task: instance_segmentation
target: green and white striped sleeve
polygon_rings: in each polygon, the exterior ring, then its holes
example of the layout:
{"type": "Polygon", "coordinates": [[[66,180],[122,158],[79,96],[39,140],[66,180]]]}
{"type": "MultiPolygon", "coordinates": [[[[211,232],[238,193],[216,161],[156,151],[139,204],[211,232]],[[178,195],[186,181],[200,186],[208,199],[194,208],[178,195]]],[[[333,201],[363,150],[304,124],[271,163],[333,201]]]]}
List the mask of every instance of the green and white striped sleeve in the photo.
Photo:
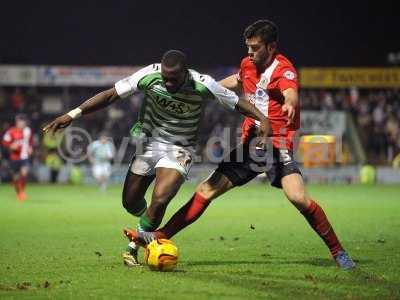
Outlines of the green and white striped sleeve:
{"type": "Polygon", "coordinates": [[[236,94],[236,93],[228,89],[227,89],[214,80],[211,76],[207,75],[199,75],[198,82],[206,87],[209,92],[215,99],[219,101],[219,103],[228,108],[233,110],[237,104],[239,100],[239,98],[236,94]]]}
{"type": "Polygon", "coordinates": [[[135,91],[139,90],[138,84],[140,80],[147,76],[155,73],[160,72],[160,65],[158,64],[153,64],[148,66],[141,69],[130,76],[123,79],[115,83],[115,88],[117,92],[118,95],[122,98],[128,97],[128,96],[132,95],[135,91]]]}

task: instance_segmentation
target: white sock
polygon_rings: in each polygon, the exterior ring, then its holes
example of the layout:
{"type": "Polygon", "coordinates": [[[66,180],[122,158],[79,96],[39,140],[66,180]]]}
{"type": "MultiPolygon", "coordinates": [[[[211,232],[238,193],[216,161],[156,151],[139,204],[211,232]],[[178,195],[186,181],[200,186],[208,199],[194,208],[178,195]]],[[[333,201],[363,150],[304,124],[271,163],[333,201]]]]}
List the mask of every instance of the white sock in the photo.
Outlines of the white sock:
{"type": "Polygon", "coordinates": [[[135,242],[131,241],[128,245],[128,251],[135,250],[137,250],[139,247],[135,242]]]}

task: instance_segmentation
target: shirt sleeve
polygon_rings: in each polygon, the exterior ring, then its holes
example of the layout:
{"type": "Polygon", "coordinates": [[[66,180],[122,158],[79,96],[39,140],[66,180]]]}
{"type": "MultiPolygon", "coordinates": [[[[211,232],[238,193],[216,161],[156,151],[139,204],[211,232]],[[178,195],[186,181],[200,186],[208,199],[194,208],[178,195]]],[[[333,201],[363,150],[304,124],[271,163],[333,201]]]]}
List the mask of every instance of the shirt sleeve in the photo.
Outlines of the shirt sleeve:
{"type": "Polygon", "coordinates": [[[141,69],[130,76],[123,79],[115,83],[115,88],[116,90],[118,95],[122,98],[128,97],[138,90],[138,84],[141,79],[147,75],[148,75],[157,71],[158,71],[159,65],[157,64],[153,64],[141,69]]]}
{"type": "Polygon", "coordinates": [[[206,86],[213,96],[224,106],[228,108],[234,110],[239,100],[239,98],[236,94],[236,93],[224,87],[214,80],[211,76],[205,75],[203,75],[205,79],[204,82],[206,86]]]}
{"type": "Polygon", "coordinates": [[[23,130],[24,142],[28,142],[26,143],[30,146],[34,145],[33,144],[33,136],[32,131],[30,127],[25,127],[23,130]]]}
{"type": "Polygon", "coordinates": [[[7,130],[3,137],[3,139],[2,144],[6,147],[8,147],[12,142],[12,137],[9,130],[7,130]]]}
{"type": "Polygon", "coordinates": [[[291,67],[284,67],[280,73],[280,74],[277,85],[278,85],[279,90],[282,92],[287,89],[290,88],[298,89],[299,84],[298,83],[298,78],[297,73],[295,69],[291,67]]]}

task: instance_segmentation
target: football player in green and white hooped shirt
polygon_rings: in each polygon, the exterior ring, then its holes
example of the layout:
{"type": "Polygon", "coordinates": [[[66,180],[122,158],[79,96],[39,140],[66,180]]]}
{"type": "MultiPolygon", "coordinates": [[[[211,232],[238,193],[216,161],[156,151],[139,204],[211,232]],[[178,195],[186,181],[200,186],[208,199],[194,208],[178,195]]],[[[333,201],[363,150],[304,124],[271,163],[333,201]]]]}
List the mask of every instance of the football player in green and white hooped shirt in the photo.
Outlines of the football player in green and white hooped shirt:
{"type": "Polygon", "coordinates": [[[112,167],[111,162],[114,157],[115,153],[115,148],[113,143],[109,140],[105,133],[101,133],[99,139],[94,141],[88,146],[87,150],[88,158],[92,166],[92,172],[93,176],[99,185],[102,192],[106,192],[108,181],[112,171],[112,167]]]}
{"type": "MultiPolygon", "coordinates": [[[[201,113],[206,100],[217,100],[224,106],[231,109],[236,109],[242,113],[261,122],[259,129],[265,142],[269,131],[269,123],[267,118],[254,106],[247,101],[239,98],[235,93],[223,87],[208,75],[202,75],[187,67],[186,55],[180,51],[174,50],[169,50],[163,56],[161,64],[153,64],[142,69],[130,76],[117,82],[113,88],[104,91],[85,101],[78,107],[59,117],[44,127],[44,131],[55,132],[70,125],[73,120],[83,114],[87,114],[108,106],[118,99],[126,97],[137,91],[143,92],[145,96],[138,123],[133,128],[133,134],[148,137],[141,150],[133,156],[124,184],[122,202],[125,209],[134,216],[140,217],[138,229],[146,232],[155,230],[160,224],[168,204],[175,195],[185,180],[192,163],[192,155],[193,147],[196,143],[201,113]],[[155,183],[151,201],[149,206],[144,198],[146,191],[155,178],[155,183]]],[[[132,265],[137,264],[136,248],[132,244],[131,251],[124,256],[125,263],[132,265]]]]}

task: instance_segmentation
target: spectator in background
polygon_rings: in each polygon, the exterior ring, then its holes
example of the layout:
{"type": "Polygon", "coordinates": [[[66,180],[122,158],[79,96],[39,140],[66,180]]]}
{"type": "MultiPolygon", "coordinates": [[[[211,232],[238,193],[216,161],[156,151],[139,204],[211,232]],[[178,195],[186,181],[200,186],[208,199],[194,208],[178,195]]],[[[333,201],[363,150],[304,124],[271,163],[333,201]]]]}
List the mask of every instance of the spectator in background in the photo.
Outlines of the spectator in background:
{"type": "Polygon", "coordinates": [[[14,92],[11,96],[11,104],[15,112],[22,112],[25,105],[25,99],[24,95],[20,89],[18,88],[16,88],[14,92]]]}
{"type": "Polygon", "coordinates": [[[400,144],[400,135],[399,120],[395,117],[396,116],[392,113],[387,120],[385,126],[385,130],[387,137],[388,145],[387,158],[388,162],[391,162],[396,154],[397,154],[400,144]]]}
{"type": "Polygon", "coordinates": [[[378,102],[378,103],[379,104],[374,107],[373,114],[372,113],[374,125],[376,127],[382,127],[385,119],[385,100],[383,99],[378,102]]]}
{"type": "Polygon", "coordinates": [[[359,100],[359,91],[357,87],[352,87],[350,90],[350,92],[349,99],[352,107],[356,107],[359,100]]]}
{"type": "Polygon", "coordinates": [[[52,183],[56,183],[58,178],[58,175],[63,165],[63,163],[56,150],[55,149],[51,149],[47,155],[45,159],[45,163],[46,167],[48,167],[50,171],[50,182],[52,183]]]}
{"type": "Polygon", "coordinates": [[[330,92],[326,92],[322,94],[323,106],[324,109],[327,110],[334,110],[335,108],[335,107],[332,95],[330,92]]]}
{"type": "Polygon", "coordinates": [[[370,108],[369,103],[365,98],[361,98],[358,102],[358,104],[356,108],[355,109],[354,114],[355,120],[358,125],[360,130],[359,131],[360,137],[364,145],[368,145],[369,141],[369,133],[372,132],[373,128],[372,120],[372,116],[370,112],[370,108]]]}
{"type": "Polygon", "coordinates": [[[373,131],[373,135],[369,137],[371,137],[371,146],[374,153],[375,159],[380,160],[384,157],[386,151],[385,151],[387,143],[386,142],[386,137],[384,129],[385,113],[385,99],[379,99],[377,104],[374,109],[372,115],[374,127],[373,131]]]}
{"type": "Polygon", "coordinates": [[[53,135],[48,133],[44,133],[43,136],[43,144],[47,151],[54,150],[58,148],[62,141],[64,134],[63,132],[58,132],[53,135]]]}

